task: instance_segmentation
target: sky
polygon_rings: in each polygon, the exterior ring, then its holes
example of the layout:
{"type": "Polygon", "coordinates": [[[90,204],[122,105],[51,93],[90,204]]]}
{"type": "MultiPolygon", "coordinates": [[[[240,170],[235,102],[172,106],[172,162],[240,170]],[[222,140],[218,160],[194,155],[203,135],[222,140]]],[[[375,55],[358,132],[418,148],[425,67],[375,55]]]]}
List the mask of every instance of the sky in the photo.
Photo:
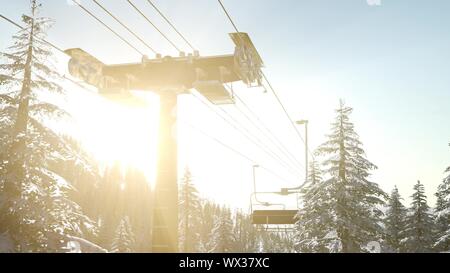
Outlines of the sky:
{"type": "MultiPolygon", "coordinates": [[[[342,99],[354,109],[351,118],[364,146],[368,159],[378,166],[371,179],[388,192],[396,185],[408,204],[415,181],[420,180],[425,186],[430,203],[434,205],[434,192],[444,177],[444,169],[450,165],[450,127],[448,122],[450,115],[450,38],[448,34],[450,2],[445,0],[426,1],[412,0],[246,0],[222,0],[241,32],[248,32],[265,63],[264,70],[292,118],[309,120],[309,139],[311,151],[324,142],[334,116],[334,110],[342,99]]],[[[286,170],[236,132],[191,95],[181,95],[178,112],[179,170],[180,176],[187,165],[202,196],[236,207],[248,209],[253,180],[251,163],[186,126],[180,121],[185,120],[253,158],[255,162],[276,172],[277,177],[261,168],[256,169],[257,191],[277,191],[281,187],[297,186],[302,181],[303,166],[299,166],[296,171],[286,170]]],[[[154,172],[158,104],[155,95],[147,95],[148,105],[145,109],[129,109],[106,102],[94,95],[69,84],[68,107],[72,109],[80,127],[75,130],[86,140],[86,144],[104,161],[126,157],[128,163],[136,165],[145,170],[151,179],[154,172]]],[[[41,14],[53,18],[55,23],[47,39],[62,48],[82,48],[106,64],[139,62],[141,57],[76,6],[65,0],[46,0],[41,14]]],[[[234,29],[215,0],[155,0],[154,2],[200,52],[202,56],[228,54],[233,53],[234,46],[228,35],[234,29]]],[[[304,151],[303,144],[296,135],[273,96],[262,88],[247,88],[242,84],[235,84],[235,91],[303,164],[304,151]]],[[[161,54],[176,56],[178,52],[169,44],[123,0],[103,1],[103,4],[136,31],[161,54]]],[[[179,46],[189,52],[186,45],[144,0],[134,0],[136,4],[179,46]]],[[[28,0],[7,1],[1,0],[0,13],[18,21],[22,13],[28,13],[28,0]]],[[[89,0],[81,0],[83,4],[142,50],[142,45],[89,0]]],[[[8,46],[15,29],[2,20],[0,24],[0,50],[8,46]]],[[[239,114],[240,104],[221,107],[244,124],[255,134],[260,134],[239,114]]],[[[292,204],[292,197],[259,196],[263,200],[292,204]]],[[[58,65],[65,68],[68,57],[57,55],[58,65]]]]}

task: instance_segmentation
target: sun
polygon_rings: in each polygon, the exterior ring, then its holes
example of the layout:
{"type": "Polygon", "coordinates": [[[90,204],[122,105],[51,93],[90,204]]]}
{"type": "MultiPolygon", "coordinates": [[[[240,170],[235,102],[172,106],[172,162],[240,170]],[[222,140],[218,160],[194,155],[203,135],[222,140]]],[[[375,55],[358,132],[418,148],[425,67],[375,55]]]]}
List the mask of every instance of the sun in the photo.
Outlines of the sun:
{"type": "Polygon", "coordinates": [[[118,162],[123,168],[131,167],[139,169],[144,173],[151,184],[154,184],[156,173],[156,162],[159,109],[158,98],[150,93],[144,94],[139,94],[139,100],[144,104],[138,106],[126,104],[126,101],[113,101],[102,98],[100,96],[87,98],[85,96],[78,100],[72,101],[72,105],[77,105],[73,112],[77,123],[77,130],[76,134],[87,151],[91,153],[104,167],[118,162]]]}

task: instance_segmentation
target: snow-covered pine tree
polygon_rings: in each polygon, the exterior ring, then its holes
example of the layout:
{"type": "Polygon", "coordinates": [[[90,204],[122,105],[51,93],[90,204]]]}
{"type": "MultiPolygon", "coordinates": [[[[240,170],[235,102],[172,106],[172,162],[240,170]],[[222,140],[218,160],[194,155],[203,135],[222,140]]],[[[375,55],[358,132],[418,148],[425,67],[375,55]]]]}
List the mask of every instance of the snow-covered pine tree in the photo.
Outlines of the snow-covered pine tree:
{"type": "Polygon", "coordinates": [[[234,221],[233,232],[235,235],[236,239],[236,243],[235,245],[237,252],[246,252],[242,250],[246,249],[246,247],[247,241],[246,243],[247,238],[246,229],[245,231],[244,225],[245,221],[245,217],[240,211],[236,211],[235,215],[234,216],[234,221]]]}
{"type": "Polygon", "coordinates": [[[234,220],[235,218],[233,232],[236,238],[236,242],[235,246],[236,248],[236,252],[245,253],[253,253],[258,250],[259,238],[259,233],[257,229],[253,226],[251,222],[251,218],[247,215],[239,211],[235,215],[234,220]]]}
{"type": "Polygon", "coordinates": [[[262,252],[265,253],[281,253],[282,251],[282,245],[280,239],[277,235],[278,234],[274,233],[263,231],[261,236],[262,246],[262,252]]]}
{"type": "Polygon", "coordinates": [[[280,235],[282,239],[283,247],[283,253],[296,253],[296,250],[294,242],[294,237],[292,232],[285,231],[280,234],[280,235]]]}
{"type": "Polygon", "coordinates": [[[439,252],[442,251],[446,251],[450,250],[450,233],[448,233],[450,225],[449,208],[448,200],[447,202],[445,193],[444,195],[445,190],[444,187],[447,186],[442,183],[438,186],[438,190],[435,194],[436,198],[436,205],[434,211],[434,219],[436,240],[433,247],[434,250],[439,252]]]}
{"type": "Polygon", "coordinates": [[[186,169],[180,185],[179,202],[179,242],[180,250],[186,253],[199,251],[200,227],[199,228],[201,211],[200,203],[197,190],[192,181],[192,176],[188,168],[186,169]]]}
{"type": "Polygon", "coordinates": [[[380,240],[382,232],[381,222],[382,212],[379,208],[384,204],[384,200],[387,196],[376,183],[369,181],[370,171],[377,167],[365,158],[365,153],[358,135],[354,130],[354,126],[349,117],[353,109],[340,102],[340,106],[336,111],[337,116],[332,124],[331,132],[328,136],[328,140],[318,148],[318,154],[327,158],[323,162],[325,174],[328,178],[318,186],[316,196],[311,199],[310,208],[318,211],[317,216],[320,220],[321,237],[316,240],[318,248],[333,252],[358,252],[363,251],[368,242],[380,240]]]}
{"type": "Polygon", "coordinates": [[[125,214],[129,216],[131,225],[132,225],[136,240],[135,250],[138,252],[151,252],[151,236],[152,218],[148,216],[152,211],[152,197],[151,186],[144,173],[140,170],[135,168],[128,167],[125,176],[125,188],[123,192],[124,196],[125,214]]]}
{"type": "Polygon", "coordinates": [[[199,251],[202,253],[207,252],[209,248],[207,245],[209,242],[209,237],[208,237],[212,228],[213,222],[210,218],[209,216],[211,211],[212,211],[212,203],[207,200],[201,200],[200,204],[201,204],[201,213],[200,234],[200,242],[199,251]]]}
{"type": "Polygon", "coordinates": [[[433,248],[437,251],[450,251],[450,165],[445,172],[447,175],[442,182],[438,187],[437,193],[435,194],[437,198],[435,212],[436,241],[433,248]]]}
{"type": "MultiPolygon", "coordinates": [[[[71,184],[76,190],[70,191],[68,197],[81,207],[83,214],[87,215],[90,219],[96,219],[97,217],[96,201],[98,197],[98,186],[101,179],[101,173],[99,164],[89,152],[85,150],[81,143],[76,139],[70,136],[63,136],[66,142],[78,153],[86,159],[86,164],[79,164],[79,161],[75,158],[68,160],[62,160],[58,162],[54,162],[53,166],[49,166],[49,169],[58,174],[71,184]]],[[[91,241],[89,243],[97,243],[98,237],[98,228],[97,226],[84,233],[83,240],[91,241]]]]}
{"type": "Polygon", "coordinates": [[[201,200],[201,208],[200,231],[200,245],[199,252],[208,252],[212,248],[210,244],[211,242],[210,238],[211,232],[214,227],[216,217],[217,205],[212,202],[208,200],[201,200]]]}
{"type": "Polygon", "coordinates": [[[131,224],[128,216],[125,216],[120,222],[116,230],[114,239],[113,240],[111,248],[112,252],[119,253],[130,253],[134,252],[135,248],[135,239],[131,224]]]}
{"type": "Polygon", "coordinates": [[[417,253],[418,252],[430,252],[432,248],[434,227],[432,214],[430,212],[430,208],[427,203],[424,186],[418,181],[414,186],[414,192],[412,196],[412,202],[409,214],[406,221],[405,238],[402,242],[407,252],[417,253]]]}
{"type": "Polygon", "coordinates": [[[318,163],[314,158],[310,163],[309,165],[308,178],[308,183],[311,185],[315,185],[319,183],[323,182],[323,175],[318,163]]]}
{"type": "Polygon", "coordinates": [[[277,231],[265,231],[261,232],[263,233],[261,237],[262,241],[262,249],[264,253],[289,253],[293,252],[293,242],[291,241],[291,237],[286,233],[280,230],[281,231],[275,232],[277,231]]]}
{"type": "Polygon", "coordinates": [[[125,188],[124,177],[121,166],[119,162],[115,162],[113,165],[108,167],[104,172],[103,177],[98,188],[96,201],[97,217],[99,228],[98,244],[103,247],[109,249],[112,243],[112,241],[115,235],[116,227],[125,216],[124,193],[125,188]]]}
{"type": "Polygon", "coordinates": [[[388,200],[386,216],[384,220],[385,230],[386,236],[386,240],[390,248],[397,252],[404,252],[405,250],[402,246],[401,242],[405,238],[405,234],[407,211],[406,207],[401,202],[402,199],[398,191],[397,187],[395,187],[392,192],[388,200]]]}
{"type": "Polygon", "coordinates": [[[229,209],[224,208],[220,214],[216,218],[214,227],[211,232],[210,245],[211,247],[210,252],[215,253],[225,253],[234,252],[235,248],[235,237],[233,231],[233,224],[231,216],[231,213],[229,209]]]}
{"type": "Polygon", "coordinates": [[[22,21],[26,27],[13,36],[14,44],[5,52],[0,54],[5,61],[0,65],[0,187],[0,233],[4,239],[14,246],[13,251],[24,252],[38,251],[43,252],[61,251],[65,233],[82,237],[81,226],[91,227],[92,222],[82,214],[80,207],[69,199],[67,192],[71,189],[71,185],[49,167],[54,161],[75,160],[83,164],[84,161],[76,151],[46,125],[48,119],[64,117],[67,113],[59,107],[44,100],[50,94],[59,95],[63,93],[62,89],[55,81],[60,78],[49,62],[53,54],[43,40],[51,21],[47,18],[38,17],[39,3],[31,0],[31,15],[22,15],[22,21]]]}
{"type": "Polygon", "coordinates": [[[86,168],[86,165],[80,165],[75,158],[71,160],[66,160],[58,162],[54,162],[54,166],[49,166],[53,171],[59,174],[66,180],[71,182],[76,191],[71,191],[69,194],[70,199],[77,203],[82,209],[84,213],[92,219],[96,219],[95,210],[95,201],[97,197],[99,183],[101,179],[100,163],[94,158],[94,156],[85,150],[81,142],[71,136],[63,136],[66,142],[75,150],[86,159],[89,164],[90,168],[86,168]]]}
{"type": "Polygon", "coordinates": [[[327,252],[326,243],[327,239],[324,238],[327,233],[326,223],[330,221],[326,204],[323,200],[327,200],[327,192],[320,188],[324,186],[323,182],[322,173],[316,160],[314,160],[310,163],[307,183],[301,191],[301,201],[302,205],[297,214],[297,221],[295,227],[294,241],[296,250],[303,253],[327,252]]]}

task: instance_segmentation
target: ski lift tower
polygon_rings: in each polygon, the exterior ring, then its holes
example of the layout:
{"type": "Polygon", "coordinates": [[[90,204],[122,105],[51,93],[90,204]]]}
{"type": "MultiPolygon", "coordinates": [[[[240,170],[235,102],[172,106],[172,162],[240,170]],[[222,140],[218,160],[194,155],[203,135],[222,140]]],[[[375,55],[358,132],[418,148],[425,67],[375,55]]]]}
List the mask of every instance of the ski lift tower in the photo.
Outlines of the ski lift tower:
{"type": "Polygon", "coordinates": [[[100,95],[114,99],[125,100],[133,98],[129,90],[144,90],[159,93],[160,101],[160,117],[158,143],[157,172],[154,194],[152,237],[152,252],[178,252],[178,205],[177,142],[175,137],[177,116],[177,99],[179,94],[189,94],[191,89],[195,89],[214,105],[233,104],[234,100],[233,94],[225,88],[224,84],[233,82],[242,81],[249,87],[256,86],[261,86],[263,62],[247,33],[238,32],[229,34],[235,45],[235,53],[227,55],[202,57],[196,52],[187,55],[182,53],[177,57],[163,56],[158,55],[153,59],[143,56],[141,63],[106,65],[81,49],[69,49],[65,52],[72,57],[69,63],[69,71],[71,75],[97,88],[100,95]]]}

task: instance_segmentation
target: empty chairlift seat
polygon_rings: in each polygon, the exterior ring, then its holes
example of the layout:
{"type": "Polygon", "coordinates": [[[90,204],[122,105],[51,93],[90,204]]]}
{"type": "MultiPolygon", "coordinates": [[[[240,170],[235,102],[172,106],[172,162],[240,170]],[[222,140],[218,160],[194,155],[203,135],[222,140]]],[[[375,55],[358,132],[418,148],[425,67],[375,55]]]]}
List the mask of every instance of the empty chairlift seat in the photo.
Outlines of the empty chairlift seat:
{"type": "Polygon", "coordinates": [[[296,221],[295,216],[297,214],[298,210],[254,210],[252,214],[252,224],[260,225],[269,224],[278,225],[282,225],[295,224],[296,221]]]}

